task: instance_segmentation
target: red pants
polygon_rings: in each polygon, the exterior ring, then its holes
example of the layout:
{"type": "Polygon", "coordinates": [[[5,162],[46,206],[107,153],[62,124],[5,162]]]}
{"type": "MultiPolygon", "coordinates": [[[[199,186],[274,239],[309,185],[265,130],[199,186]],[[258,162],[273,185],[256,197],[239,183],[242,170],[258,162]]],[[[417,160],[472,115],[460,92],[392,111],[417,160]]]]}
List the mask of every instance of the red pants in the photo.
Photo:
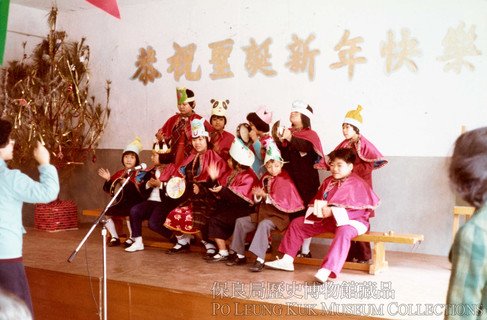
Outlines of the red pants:
{"type": "Polygon", "coordinates": [[[298,217],[291,222],[279,247],[279,251],[294,257],[300,249],[304,239],[314,236],[321,233],[330,232],[334,233],[335,235],[328,252],[325,256],[322,263],[321,268],[326,268],[332,272],[330,277],[335,278],[340,272],[345,262],[350,248],[351,240],[359,234],[354,227],[348,225],[337,227],[334,218],[327,218],[320,222],[316,222],[313,224],[304,224],[304,217],[298,217]]]}

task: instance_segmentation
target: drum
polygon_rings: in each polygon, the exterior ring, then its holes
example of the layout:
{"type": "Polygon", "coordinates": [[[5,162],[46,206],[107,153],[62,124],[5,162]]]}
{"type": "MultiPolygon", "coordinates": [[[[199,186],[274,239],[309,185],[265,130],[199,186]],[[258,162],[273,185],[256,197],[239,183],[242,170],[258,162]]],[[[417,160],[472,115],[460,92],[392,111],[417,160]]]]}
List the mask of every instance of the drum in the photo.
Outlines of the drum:
{"type": "Polygon", "coordinates": [[[184,193],[186,188],[185,179],[180,177],[172,177],[166,184],[165,182],[166,189],[166,193],[169,197],[173,199],[177,199],[181,197],[184,193]]]}
{"type": "Polygon", "coordinates": [[[239,137],[245,145],[248,145],[250,140],[249,133],[251,130],[250,126],[246,123],[243,123],[239,124],[236,131],[238,139],[239,137]]]}

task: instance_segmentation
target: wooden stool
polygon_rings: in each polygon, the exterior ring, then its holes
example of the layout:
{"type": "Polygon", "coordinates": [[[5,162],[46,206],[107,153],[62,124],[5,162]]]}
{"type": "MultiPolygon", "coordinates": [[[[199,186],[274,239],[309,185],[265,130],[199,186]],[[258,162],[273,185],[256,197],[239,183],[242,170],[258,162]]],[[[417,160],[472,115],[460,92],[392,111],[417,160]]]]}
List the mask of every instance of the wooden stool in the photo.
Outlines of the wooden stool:
{"type": "Polygon", "coordinates": [[[475,207],[465,206],[454,206],[453,213],[454,218],[453,221],[453,226],[452,230],[453,234],[453,238],[454,238],[459,228],[460,217],[463,216],[465,220],[465,222],[468,221],[473,214],[475,210],[475,207]]]}

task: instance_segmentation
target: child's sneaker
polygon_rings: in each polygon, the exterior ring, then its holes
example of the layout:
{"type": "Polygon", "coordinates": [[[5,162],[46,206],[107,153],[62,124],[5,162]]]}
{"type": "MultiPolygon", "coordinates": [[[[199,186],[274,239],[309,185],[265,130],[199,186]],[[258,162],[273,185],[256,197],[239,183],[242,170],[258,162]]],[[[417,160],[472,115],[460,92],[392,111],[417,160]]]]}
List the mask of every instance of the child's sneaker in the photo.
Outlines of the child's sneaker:
{"type": "Polygon", "coordinates": [[[265,266],[275,269],[287,271],[294,271],[294,264],[291,262],[286,262],[281,259],[278,259],[273,261],[267,262],[265,262],[265,266]]]}

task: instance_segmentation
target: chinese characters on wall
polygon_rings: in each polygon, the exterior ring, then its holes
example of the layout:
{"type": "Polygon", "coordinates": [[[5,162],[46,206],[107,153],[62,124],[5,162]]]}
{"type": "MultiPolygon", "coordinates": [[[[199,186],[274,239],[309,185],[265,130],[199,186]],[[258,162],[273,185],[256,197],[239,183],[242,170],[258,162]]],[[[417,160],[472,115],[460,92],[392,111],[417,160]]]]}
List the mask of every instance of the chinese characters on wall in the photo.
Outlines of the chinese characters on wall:
{"type": "MultiPolygon", "coordinates": [[[[453,71],[459,74],[464,67],[473,72],[475,66],[465,58],[482,55],[475,45],[476,36],[475,31],[475,25],[470,26],[469,30],[465,32],[466,24],[462,22],[455,28],[450,28],[441,42],[443,53],[435,59],[444,64],[442,69],[446,72],[453,71]]],[[[420,43],[407,28],[402,28],[398,36],[391,29],[386,32],[386,40],[380,43],[380,55],[384,62],[384,68],[387,76],[405,67],[409,71],[413,73],[417,72],[418,66],[414,59],[421,55],[420,43]]],[[[329,66],[330,70],[347,72],[348,79],[352,80],[355,74],[368,60],[361,52],[365,41],[363,37],[356,35],[345,29],[342,36],[334,48],[336,59],[329,66]]],[[[312,44],[315,39],[315,34],[310,34],[305,40],[293,34],[287,47],[289,54],[285,67],[294,73],[307,73],[309,81],[313,81],[315,77],[315,60],[322,52],[312,44]]],[[[269,37],[259,44],[254,38],[249,38],[249,43],[241,48],[245,54],[244,67],[249,77],[253,77],[259,73],[267,77],[277,76],[277,71],[273,69],[271,49],[272,39],[269,37]]],[[[194,57],[198,46],[194,42],[183,47],[174,41],[173,45],[174,53],[166,61],[170,64],[166,71],[173,74],[175,80],[179,81],[184,76],[188,81],[200,81],[202,74],[201,66],[194,66],[194,57]]],[[[234,77],[229,60],[234,48],[234,40],[226,39],[208,44],[211,54],[210,62],[212,70],[209,76],[211,80],[216,80],[234,77]]],[[[150,45],[147,49],[141,48],[135,64],[137,69],[131,79],[138,79],[146,85],[149,81],[154,82],[155,78],[161,77],[161,73],[155,68],[154,64],[157,60],[155,51],[150,45]]]]}

